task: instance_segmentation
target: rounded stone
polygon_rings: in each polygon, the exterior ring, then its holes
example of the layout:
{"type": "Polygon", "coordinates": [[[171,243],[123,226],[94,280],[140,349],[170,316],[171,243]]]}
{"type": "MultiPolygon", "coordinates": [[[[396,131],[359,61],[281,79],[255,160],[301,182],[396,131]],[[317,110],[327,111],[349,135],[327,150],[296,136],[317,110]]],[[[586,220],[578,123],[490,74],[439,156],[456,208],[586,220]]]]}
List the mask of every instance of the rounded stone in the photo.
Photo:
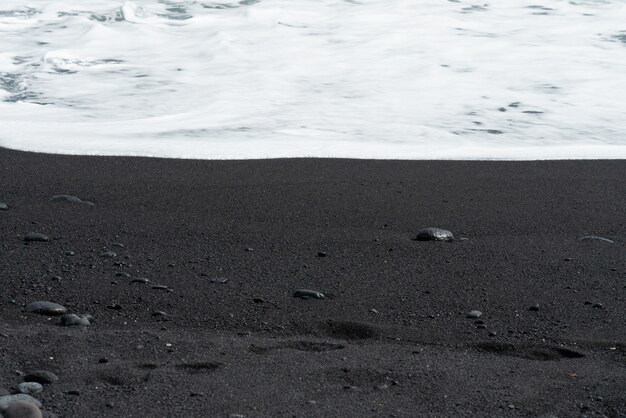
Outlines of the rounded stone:
{"type": "Polygon", "coordinates": [[[29,373],[24,376],[24,382],[35,382],[43,384],[52,384],[60,379],[53,373],[49,371],[43,370],[37,370],[29,373]]]}
{"type": "Polygon", "coordinates": [[[11,403],[3,412],[3,416],[6,418],[43,418],[41,410],[35,405],[27,401],[19,400],[11,403]]]}
{"type": "Polygon", "coordinates": [[[93,206],[94,202],[84,201],[76,196],[66,195],[56,195],[49,199],[50,202],[62,202],[71,203],[82,204],[86,205],[93,206]]]}
{"type": "Polygon", "coordinates": [[[419,241],[453,241],[455,236],[449,231],[444,229],[433,227],[429,227],[418,231],[417,235],[415,239],[419,241]]]}
{"type": "Polygon", "coordinates": [[[27,305],[25,309],[29,312],[34,313],[53,316],[56,315],[61,315],[67,313],[67,308],[59,304],[47,301],[36,301],[27,305]]]}
{"type": "Polygon", "coordinates": [[[90,321],[86,316],[74,314],[66,314],[61,316],[60,320],[62,325],[67,326],[90,326],[90,321]]]}
{"type": "Polygon", "coordinates": [[[294,292],[293,296],[295,297],[307,299],[324,299],[325,295],[319,291],[307,289],[298,289],[294,292]]]}
{"type": "Polygon", "coordinates": [[[49,237],[43,234],[34,232],[30,232],[25,235],[24,240],[24,241],[29,242],[47,242],[49,241],[49,237]]]}
{"type": "Polygon", "coordinates": [[[6,203],[0,203],[0,210],[8,210],[9,207],[8,206],[6,203]]]}
{"type": "Polygon", "coordinates": [[[471,310],[466,313],[466,318],[470,318],[475,319],[481,317],[483,313],[481,311],[475,310],[471,310]]]}
{"type": "Polygon", "coordinates": [[[43,391],[43,387],[40,383],[34,382],[22,382],[17,385],[17,389],[19,393],[21,393],[31,395],[37,395],[42,393],[43,391]]]}
{"type": "Polygon", "coordinates": [[[13,395],[4,396],[0,397],[0,410],[5,411],[11,404],[15,402],[22,401],[27,402],[34,405],[38,407],[42,406],[41,402],[35,398],[27,394],[15,394],[13,395]]]}

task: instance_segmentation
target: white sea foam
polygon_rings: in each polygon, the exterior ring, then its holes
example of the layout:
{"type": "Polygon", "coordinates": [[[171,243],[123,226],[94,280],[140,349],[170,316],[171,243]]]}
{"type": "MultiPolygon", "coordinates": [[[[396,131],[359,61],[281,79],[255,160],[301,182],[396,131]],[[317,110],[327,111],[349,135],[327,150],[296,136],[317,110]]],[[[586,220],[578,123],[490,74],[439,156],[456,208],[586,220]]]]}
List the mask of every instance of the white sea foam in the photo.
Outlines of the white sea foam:
{"type": "Polygon", "coordinates": [[[60,153],[157,156],[216,159],[290,157],[300,156],[421,159],[485,159],[626,158],[626,4],[621,0],[510,0],[487,3],[464,0],[158,0],[1,0],[0,5],[0,145],[18,149],[60,153]]]}

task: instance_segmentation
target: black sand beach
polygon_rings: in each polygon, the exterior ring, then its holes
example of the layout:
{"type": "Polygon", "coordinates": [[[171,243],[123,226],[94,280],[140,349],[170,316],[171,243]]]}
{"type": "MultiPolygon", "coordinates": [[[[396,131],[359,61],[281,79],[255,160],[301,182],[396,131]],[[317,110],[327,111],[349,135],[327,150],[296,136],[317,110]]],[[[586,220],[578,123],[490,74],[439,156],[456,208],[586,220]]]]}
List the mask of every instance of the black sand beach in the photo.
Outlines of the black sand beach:
{"type": "Polygon", "coordinates": [[[555,416],[624,417],[626,408],[626,161],[466,162],[303,159],[238,161],[210,161],[47,155],[0,149],[0,201],[9,207],[0,211],[0,386],[12,393],[27,373],[43,369],[58,375],[58,381],[43,386],[42,409],[63,417],[176,417],[555,416]],[[90,326],[61,326],[59,318],[24,311],[32,301],[50,301],[66,306],[69,312],[94,316],[90,326]],[[453,231],[454,242],[414,241],[418,230],[433,226],[453,231]],[[312,289],[327,295],[324,299],[294,298],[296,289],[312,289]],[[94,204],[49,201],[56,194],[77,196],[94,204]],[[49,242],[24,242],[30,231],[47,235],[49,242]],[[479,318],[466,318],[471,309],[483,312],[479,318]]]}

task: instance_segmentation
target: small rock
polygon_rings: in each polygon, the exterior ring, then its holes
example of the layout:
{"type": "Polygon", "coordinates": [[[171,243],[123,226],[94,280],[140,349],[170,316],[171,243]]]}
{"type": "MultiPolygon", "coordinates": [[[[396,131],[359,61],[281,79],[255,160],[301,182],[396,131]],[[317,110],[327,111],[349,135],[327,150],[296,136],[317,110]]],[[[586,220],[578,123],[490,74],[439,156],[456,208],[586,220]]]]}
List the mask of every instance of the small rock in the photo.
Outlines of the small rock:
{"type": "Polygon", "coordinates": [[[540,309],[540,308],[539,304],[535,304],[531,306],[527,309],[530,311],[539,311],[540,309]]]}
{"type": "Polygon", "coordinates": [[[8,210],[9,207],[8,206],[6,203],[0,203],[0,210],[8,210]]]}
{"type": "Polygon", "coordinates": [[[35,382],[43,384],[52,384],[60,379],[53,373],[49,371],[43,370],[36,370],[38,371],[33,371],[25,375],[23,380],[26,382],[35,382]]]}
{"type": "Polygon", "coordinates": [[[483,313],[481,311],[475,310],[471,310],[466,313],[466,318],[470,318],[474,319],[479,318],[481,317],[483,313]]]}
{"type": "Polygon", "coordinates": [[[113,258],[117,256],[117,255],[115,252],[111,251],[104,251],[99,254],[101,258],[102,257],[109,258],[113,258]]]}
{"type": "Polygon", "coordinates": [[[162,285],[158,284],[160,285],[154,285],[153,284],[152,289],[159,290],[163,290],[170,291],[170,290],[167,285],[162,285]]]}
{"type": "Polygon", "coordinates": [[[307,289],[299,289],[294,292],[293,297],[296,297],[306,299],[324,299],[325,295],[319,291],[307,289]]]}
{"type": "Polygon", "coordinates": [[[595,303],[594,305],[593,303],[593,308],[602,309],[604,309],[604,307],[602,303],[595,303]]]}
{"type": "Polygon", "coordinates": [[[29,401],[21,400],[16,400],[18,401],[11,402],[3,412],[3,416],[6,418],[43,418],[42,413],[38,406],[29,401]]]}
{"type": "Polygon", "coordinates": [[[496,335],[498,334],[494,331],[490,331],[488,335],[492,337],[498,336],[496,335]]]}
{"type": "Polygon", "coordinates": [[[429,227],[419,231],[415,239],[419,241],[445,241],[449,242],[454,240],[454,236],[450,231],[438,228],[433,227],[429,227]]]}
{"type": "Polygon", "coordinates": [[[223,284],[229,281],[229,279],[225,277],[220,277],[216,278],[212,278],[208,280],[212,283],[223,284]]]}
{"type": "Polygon", "coordinates": [[[123,306],[118,303],[114,304],[107,305],[108,310],[109,309],[116,310],[122,310],[123,308],[123,306]]]}
{"type": "Polygon", "coordinates": [[[66,314],[61,316],[60,320],[62,325],[67,326],[90,326],[90,321],[86,316],[74,314],[66,314]]]}
{"type": "Polygon", "coordinates": [[[131,283],[143,284],[147,284],[151,281],[149,279],[145,278],[133,278],[131,281],[131,283]]]}
{"type": "Polygon", "coordinates": [[[71,203],[82,204],[90,206],[94,206],[94,202],[84,201],[76,196],[66,195],[56,195],[49,199],[50,202],[58,202],[71,203]]]}
{"type": "Polygon", "coordinates": [[[108,359],[103,357],[104,358],[101,358],[97,361],[101,364],[105,364],[109,363],[109,360],[108,359]]]}
{"type": "Polygon", "coordinates": [[[10,404],[19,401],[24,401],[28,403],[32,404],[38,407],[38,408],[42,406],[41,402],[35,398],[27,394],[16,394],[10,395],[0,397],[0,411],[6,411],[10,404]]]}
{"type": "Polygon", "coordinates": [[[153,317],[158,318],[163,318],[167,317],[167,313],[163,311],[154,311],[152,314],[153,317]]]}
{"type": "Polygon", "coordinates": [[[111,246],[120,248],[124,248],[124,245],[120,243],[114,243],[112,244],[111,245],[111,246]]]}
{"type": "Polygon", "coordinates": [[[19,393],[33,395],[41,394],[43,391],[43,387],[40,383],[34,382],[22,382],[17,385],[17,389],[19,393]]]}
{"type": "Polygon", "coordinates": [[[67,308],[59,304],[47,301],[37,301],[29,304],[25,307],[26,311],[39,314],[52,316],[65,314],[67,312],[67,308]]]}
{"type": "Polygon", "coordinates": [[[74,390],[70,390],[66,392],[69,395],[79,396],[80,395],[80,391],[75,389],[74,390]]]}
{"type": "Polygon", "coordinates": [[[43,234],[34,232],[30,232],[25,235],[24,240],[24,241],[29,242],[47,242],[50,240],[49,237],[43,234]]]}
{"type": "Polygon", "coordinates": [[[122,272],[117,272],[116,275],[116,277],[120,277],[129,278],[132,276],[128,273],[122,272]]]}
{"type": "Polygon", "coordinates": [[[65,250],[64,255],[68,256],[72,256],[76,254],[75,253],[74,251],[66,251],[65,250]]]}
{"type": "Polygon", "coordinates": [[[318,252],[317,255],[319,257],[326,257],[328,254],[325,252],[318,252]]]}

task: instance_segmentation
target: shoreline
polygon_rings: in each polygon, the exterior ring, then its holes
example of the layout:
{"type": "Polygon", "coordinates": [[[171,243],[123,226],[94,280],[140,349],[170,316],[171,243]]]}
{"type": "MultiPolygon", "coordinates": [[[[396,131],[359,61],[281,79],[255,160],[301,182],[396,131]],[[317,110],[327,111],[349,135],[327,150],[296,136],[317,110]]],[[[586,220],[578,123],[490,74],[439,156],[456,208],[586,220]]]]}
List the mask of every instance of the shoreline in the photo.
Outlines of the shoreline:
{"type": "Polygon", "coordinates": [[[626,160],[476,161],[435,161],[334,159],[182,160],[140,157],[98,157],[31,153],[0,148],[0,201],[10,207],[0,212],[0,263],[5,291],[0,306],[0,341],[4,344],[0,386],[11,391],[22,379],[15,371],[50,370],[60,378],[37,396],[44,408],[60,417],[101,416],[513,416],[626,415],[626,281],[626,160]],[[57,319],[23,311],[26,304],[45,299],[94,318],[90,326],[60,326],[57,319]],[[414,241],[418,230],[431,226],[449,229],[457,238],[451,243],[414,241]],[[320,291],[328,297],[322,300],[293,298],[293,291],[302,288],[320,291]],[[49,201],[55,195],[74,195],[95,205],[49,201]],[[23,242],[28,232],[47,234],[50,242],[23,242]],[[466,318],[469,310],[481,310],[481,318],[466,318]],[[614,242],[579,238],[594,235],[614,242]],[[131,282],[146,277],[150,283],[131,282]]]}

